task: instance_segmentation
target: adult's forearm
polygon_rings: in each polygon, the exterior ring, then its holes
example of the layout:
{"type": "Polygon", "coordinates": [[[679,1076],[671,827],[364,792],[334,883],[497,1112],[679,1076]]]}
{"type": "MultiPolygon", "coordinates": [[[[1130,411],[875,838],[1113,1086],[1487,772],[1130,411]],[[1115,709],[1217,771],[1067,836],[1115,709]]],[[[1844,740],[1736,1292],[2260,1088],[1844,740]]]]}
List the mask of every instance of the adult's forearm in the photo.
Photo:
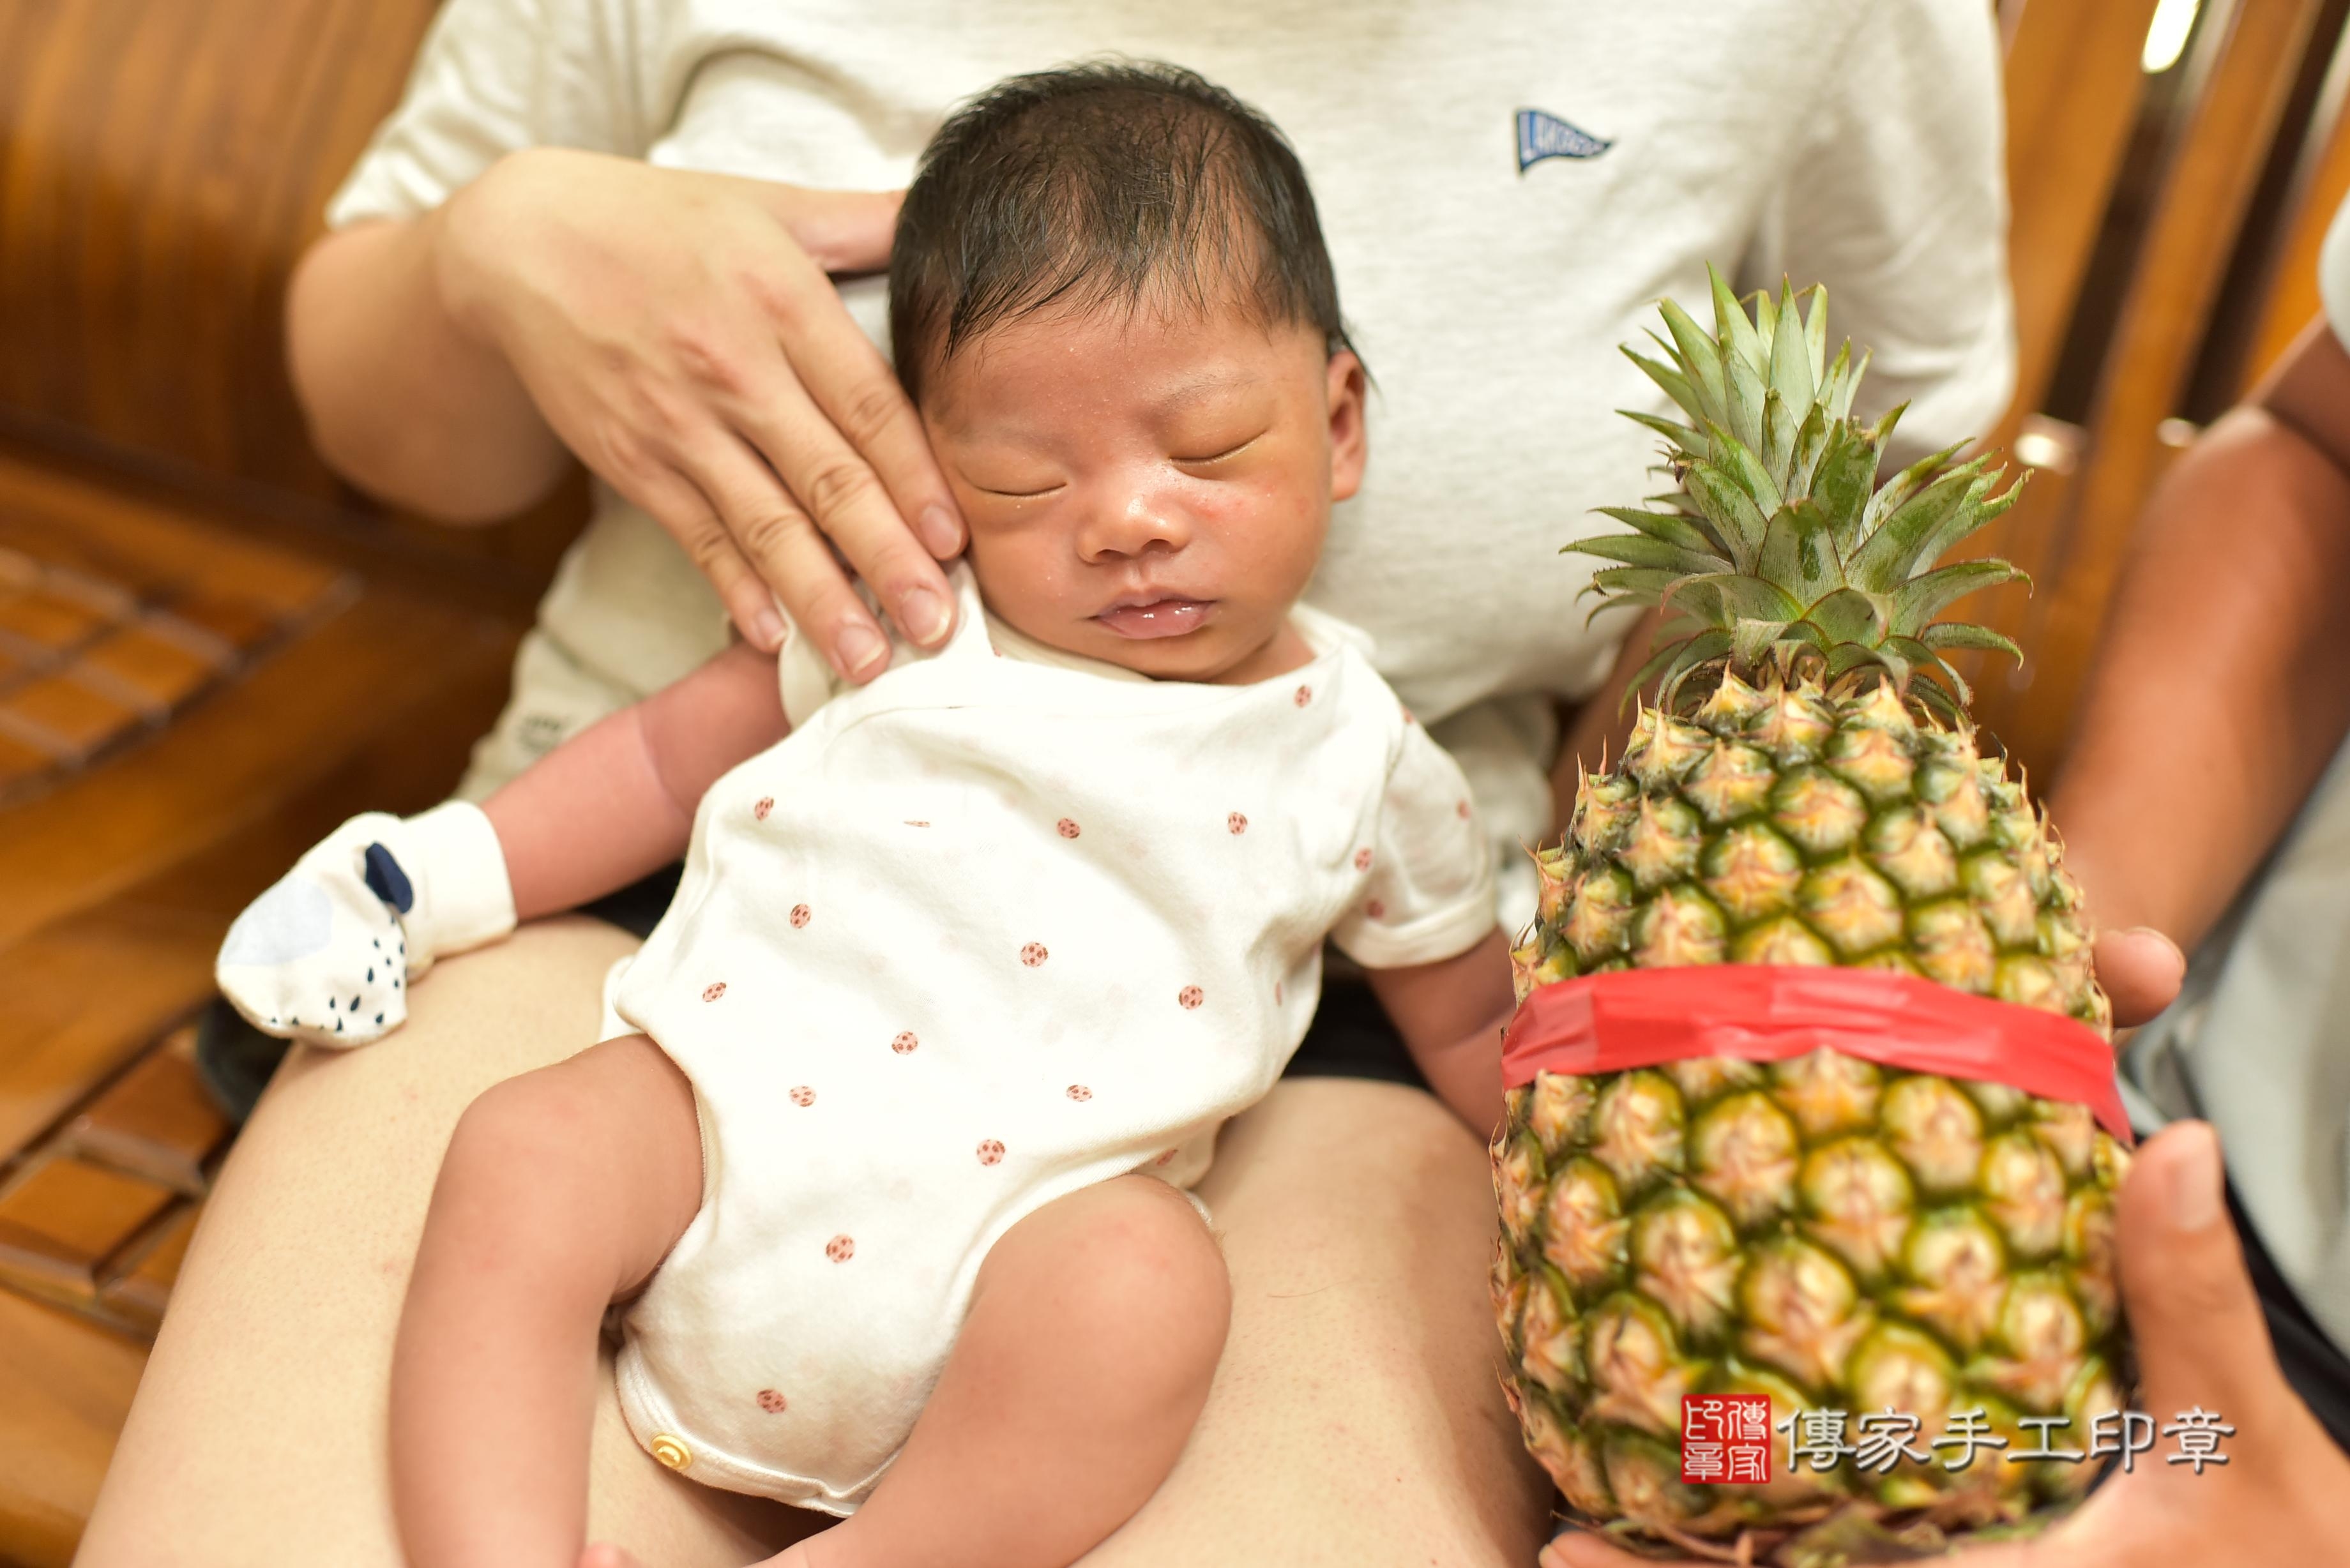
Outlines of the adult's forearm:
{"type": "Polygon", "coordinates": [[[2350,663],[2341,657],[2342,605],[2350,601],[2350,476],[2316,444],[2265,408],[2239,408],[2216,423],[2166,476],[2147,509],[2084,695],[2078,733],[2051,804],[2074,870],[2104,927],[2153,925],[2189,948],[2206,934],[2285,827],[2350,726],[2350,663]]]}
{"type": "Polygon", "coordinates": [[[417,220],[368,223],[325,236],[304,256],[292,281],[287,306],[288,365],[315,444],[330,465],[355,484],[387,501],[453,522],[487,522],[536,501],[558,480],[571,460],[501,353],[454,317],[440,288],[436,248],[444,242],[449,206],[417,220]]]}

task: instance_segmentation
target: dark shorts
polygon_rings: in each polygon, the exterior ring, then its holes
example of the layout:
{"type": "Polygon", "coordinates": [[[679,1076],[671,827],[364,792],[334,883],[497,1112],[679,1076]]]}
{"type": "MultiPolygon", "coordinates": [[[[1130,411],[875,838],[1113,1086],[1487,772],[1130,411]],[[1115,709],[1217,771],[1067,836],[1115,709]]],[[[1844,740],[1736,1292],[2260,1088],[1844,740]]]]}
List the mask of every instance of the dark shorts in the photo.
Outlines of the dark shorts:
{"type": "MultiPolygon", "coordinates": [[[[2326,1337],[2278,1272],[2230,1191],[2229,1203],[2283,1374],[2338,1445],[2350,1452],[2350,1359],[2326,1337]]],[[[1383,1081],[1425,1089],[1426,1082],[1369,989],[1357,981],[1334,978],[1326,984],[1315,1017],[1284,1075],[1291,1077],[1338,1077],[1383,1081]]],[[[240,1119],[251,1108],[286,1047],[253,1031],[223,1002],[216,1002],[203,1023],[199,1063],[217,1098],[240,1119]]],[[[641,937],[649,934],[674,896],[681,867],[670,867],[580,910],[641,937]]]]}

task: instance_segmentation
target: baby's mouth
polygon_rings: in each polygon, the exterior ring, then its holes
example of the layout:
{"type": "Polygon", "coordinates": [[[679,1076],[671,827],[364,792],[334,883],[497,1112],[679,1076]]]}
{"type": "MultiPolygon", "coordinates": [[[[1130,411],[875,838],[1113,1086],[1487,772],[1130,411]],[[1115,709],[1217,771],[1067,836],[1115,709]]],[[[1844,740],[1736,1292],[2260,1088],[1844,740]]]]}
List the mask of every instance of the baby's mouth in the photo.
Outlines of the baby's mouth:
{"type": "Polygon", "coordinates": [[[1216,610],[1217,601],[1164,597],[1142,602],[1123,602],[1111,606],[1094,618],[1117,634],[1135,640],[1187,635],[1207,624],[1216,610]]]}

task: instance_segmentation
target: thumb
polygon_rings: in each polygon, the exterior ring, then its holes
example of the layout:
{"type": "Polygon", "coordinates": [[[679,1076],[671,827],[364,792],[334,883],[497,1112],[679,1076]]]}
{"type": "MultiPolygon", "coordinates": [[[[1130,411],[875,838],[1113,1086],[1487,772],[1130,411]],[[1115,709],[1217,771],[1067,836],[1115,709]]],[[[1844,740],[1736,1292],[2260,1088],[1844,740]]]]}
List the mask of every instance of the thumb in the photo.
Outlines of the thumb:
{"type": "Polygon", "coordinates": [[[755,200],[786,228],[799,246],[828,274],[876,273],[887,268],[903,192],[842,192],[819,190],[772,182],[745,181],[754,189],[755,200]]]}
{"type": "Polygon", "coordinates": [[[2144,1407],[2161,1424],[2195,1406],[2215,1413],[2238,1428],[2237,1445],[2267,1444],[2287,1435],[2288,1423],[2311,1419],[2282,1378],[2237,1236],[2226,1215],[2220,1148],[2211,1127],[2190,1120],[2169,1127],[2139,1149],[2118,1199],[2117,1227],[2119,1279],[2141,1370],[2144,1407]]]}
{"type": "Polygon", "coordinates": [[[2122,1028],[2147,1023],[2175,999],[2184,978],[2186,961],[2178,947],[2166,934],[2149,928],[2137,927],[2102,931],[2096,936],[2092,951],[2095,978],[2111,1001],[2114,1023],[2122,1028]]]}

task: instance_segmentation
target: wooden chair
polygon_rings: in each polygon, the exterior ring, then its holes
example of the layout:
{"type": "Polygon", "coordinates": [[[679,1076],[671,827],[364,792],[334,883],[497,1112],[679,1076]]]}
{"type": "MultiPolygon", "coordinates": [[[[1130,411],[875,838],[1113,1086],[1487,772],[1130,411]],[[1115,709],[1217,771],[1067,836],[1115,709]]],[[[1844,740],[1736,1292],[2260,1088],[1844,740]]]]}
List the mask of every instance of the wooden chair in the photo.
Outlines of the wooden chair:
{"type": "Polygon", "coordinates": [[[1976,607],[2026,650],[2022,668],[1977,662],[1978,716],[2033,773],[2050,777],[2061,763],[2076,701],[2140,505],[2190,431],[2181,421],[2193,379],[2234,308],[2259,320],[2248,366],[2272,358],[2314,312],[2314,252],[2350,175],[2350,150],[2342,145],[2339,86],[2303,119],[2292,113],[2297,90],[2334,55],[2345,11],[2331,0],[2204,0],[2193,39],[2157,116],[2140,116],[2141,95],[2125,90],[2086,104],[2092,79],[2110,93],[2136,66],[2151,5],[2143,0],[2078,7],[2043,0],[2023,6],[2010,56],[2013,246],[2023,369],[2015,402],[1994,439],[2033,472],[2023,501],[1981,537],[1981,553],[2005,556],[2034,575],[2035,591],[1987,594],[1976,607]],[[2107,221],[2106,200],[2136,141],[2147,202],[2142,228],[2083,223],[2083,208],[2107,221]],[[2065,358],[2088,389],[2085,410],[2073,420],[2048,411],[2054,369],[2065,358]],[[2085,327],[2085,278],[2094,293],[2120,296],[2110,336],[2100,344],[2085,327]],[[2263,177],[2281,167],[2303,171],[2278,211],[2254,211],[2263,177]],[[2246,275],[2235,264],[2247,254],[2272,258],[2246,275]],[[2231,297],[2221,291],[2232,274],[2248,286],[2231,297]]]}
{"type": "Polygon", "coordinates": [[[61,1565],[70,1557],[228,1130],[194,1080],[187,1020],[209,993],[211,961],[227,920],[312,840],[363,805],[417,809],[443,794],[503,696],[515,639],[577,512],[577,495],[517,526],[460,535],[384,515],[337,484],[308,448],[284,371],[279,314],[286,279],[329,192],[397,92],[434,0],[24,0],[0,5],[0,1564],[61,1565]]]}

